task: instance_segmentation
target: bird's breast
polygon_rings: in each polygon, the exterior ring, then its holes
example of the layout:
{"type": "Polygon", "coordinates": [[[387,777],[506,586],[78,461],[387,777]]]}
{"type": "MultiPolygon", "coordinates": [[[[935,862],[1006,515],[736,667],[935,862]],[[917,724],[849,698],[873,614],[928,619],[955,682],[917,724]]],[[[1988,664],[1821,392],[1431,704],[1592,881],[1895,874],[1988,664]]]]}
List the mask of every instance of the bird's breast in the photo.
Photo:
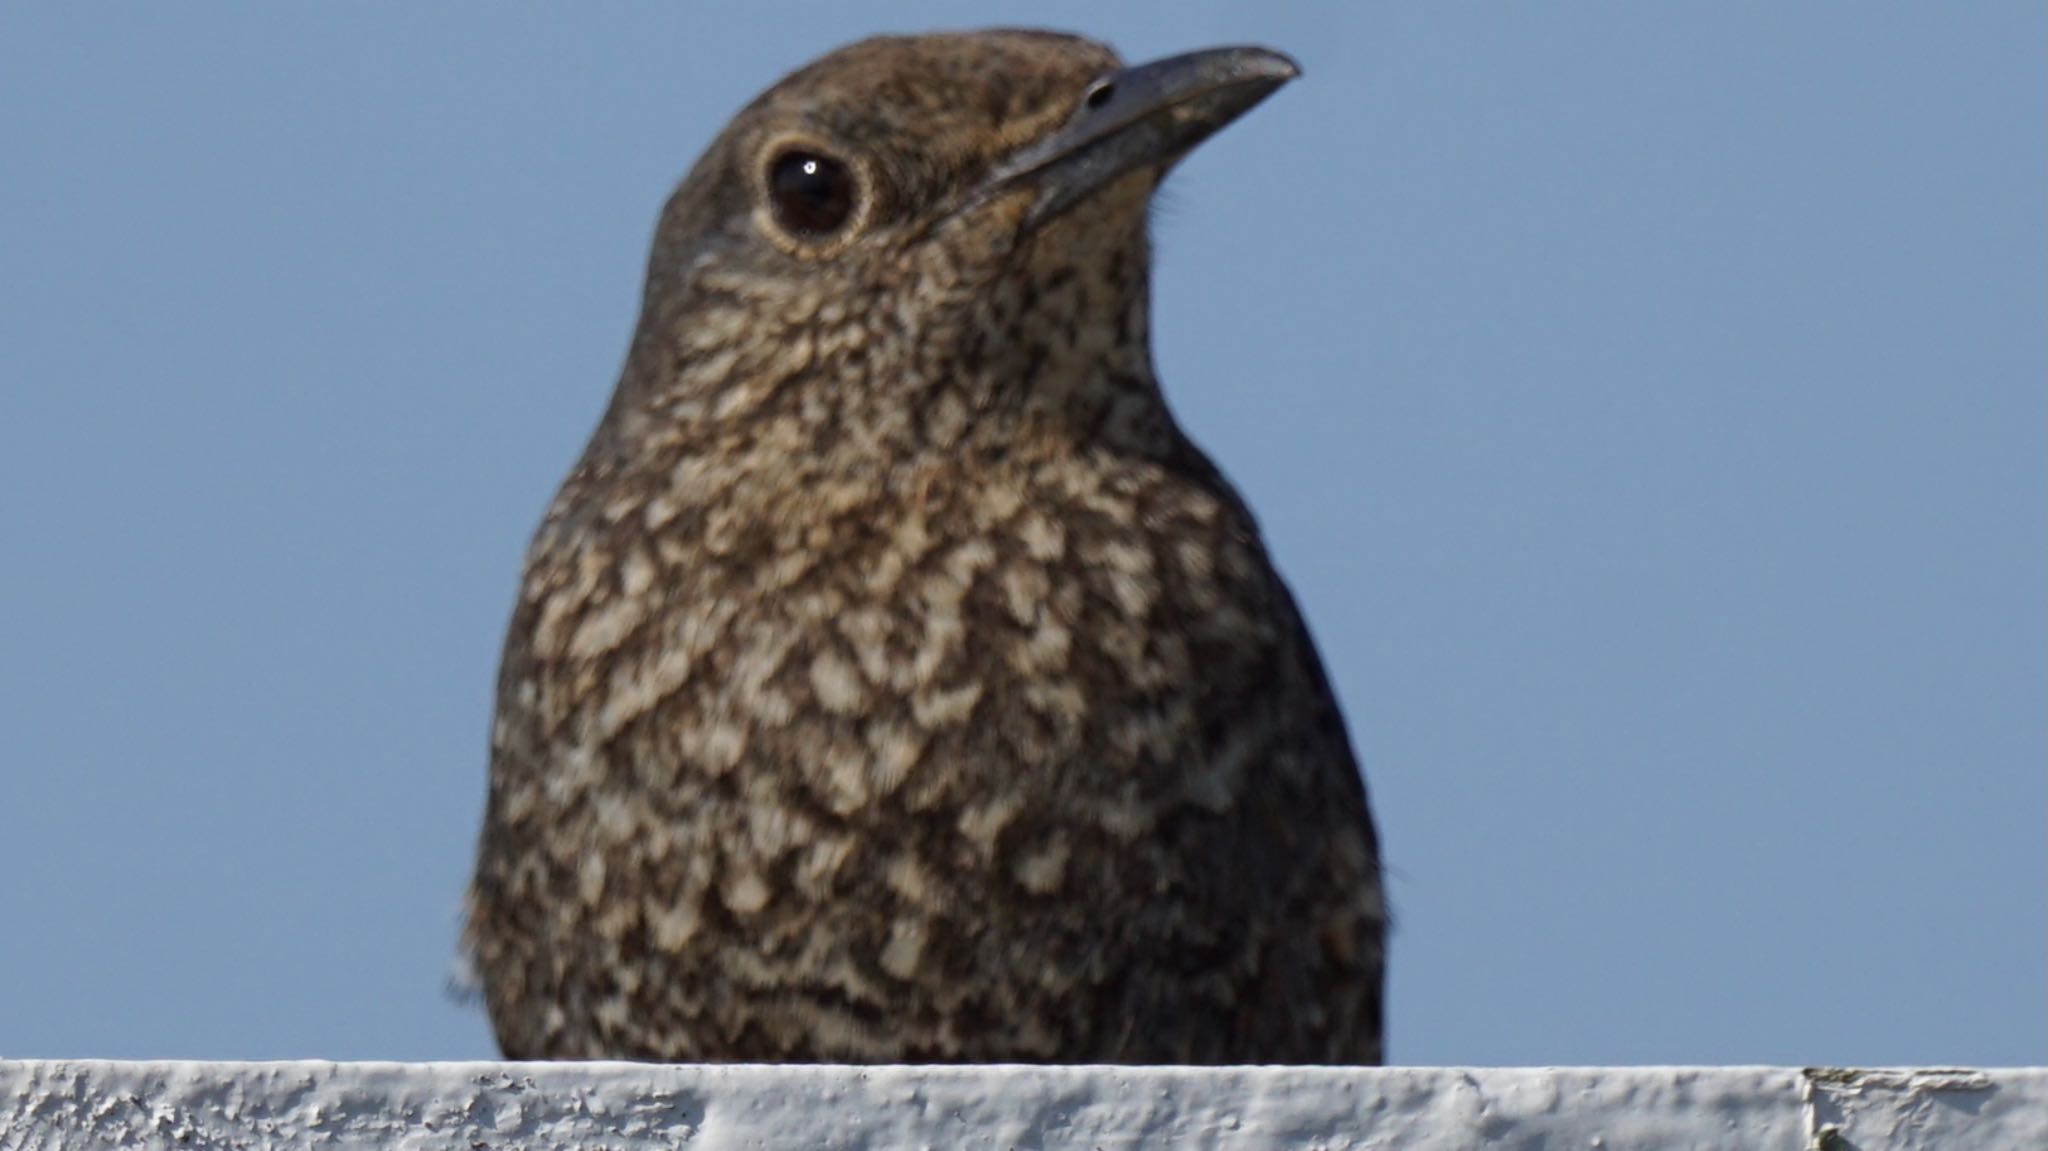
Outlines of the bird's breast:
{"type": "MultiPolygon", "coordinates": [[[[533,740],[662,764],[669,777],[719,778],[742,767],[798,773],[823,809],[846,816],[883,800],[919,803],[966,784],[955,770],[922,777],[917,768],[934,756],[982,763],[1065,787],[1073,764],[1167,765],[1198,710],[1260,674],[1280,639],[1272,620],[1270,577],[1251,531],[1227,500],[1148,461],[1052,457],[968,472],[935,464],[906,474],[756,488],[738,474],[627,496],[550,518],[579,526],[542,534],[529,563],[504,691],[532,703],[533,740]]],[[[573,480],[563,499],[590,502],[573,480]]]]}
{"type": "Polygon", "coordinates": [[[866,1049],[842,1002],[885,1013],[924,1012],[941,1031],[976,1012],[930,989],[1010,1004],[1036,1029],[1013,1050],[1052,1053],[1060,1027],[1084,1028],[1131,952],[1213,950],[1219,988],[1261,947],[1258,930],[1233,943],[1215,925],[1252,923],[1298,833],[1260,813],[1314,762],[1282,702],[1305,696],[1286,608],[1250,526],[1225,495],[1145,461],[1054,457],[968,470],[934,465],[904,480],[751,498],[746,482],[637,488],[591,474],[572,478],[537,540],[507,647],[494,740],[492,836],[511,866],[485,904],[554,894],[547,960],[581,971],[639,970],[624,956],[658,956],[663,999],[604,989],[622,1020],[672,1012],[676,1036],[729,1009],[764,1028],[765,1008],[800,986],[810,1005],[790,1036],[847,1025],[836,1054],[901,1057],[901,1048],[866,1049]]]}

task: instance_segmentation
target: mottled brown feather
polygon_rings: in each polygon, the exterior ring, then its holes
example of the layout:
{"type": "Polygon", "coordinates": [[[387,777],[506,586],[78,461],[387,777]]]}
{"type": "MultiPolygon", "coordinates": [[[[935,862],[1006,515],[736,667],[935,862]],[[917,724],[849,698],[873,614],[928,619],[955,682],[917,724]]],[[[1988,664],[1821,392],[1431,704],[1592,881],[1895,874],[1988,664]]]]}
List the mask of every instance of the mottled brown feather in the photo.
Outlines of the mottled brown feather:
{"type": "Polygon", "coordinates": [[[612,403],[533,539],[502,659],[485,820],[465,937],[508,1057],[799,1061],[1378,1062],[1385,921],[1373,827],[1342,720],[1302,621],[1240,499],[1176,424],[1155,382],[1149,349],[1145,208],[1159,173],[1135,172],[1038,232],[1020,232],[1021,197],[955,210],[996,161],[1063,123],[1114,53],[1073,36],[1007,32],[864,41],[799,70],[739,112],[667,204],[652,249],[641,321],[612,403]],[[793,138],[848,156],[868,182],[866,215],[852,237],[810,249],[776,234],[761,205],[764,153],[793,138]]]}

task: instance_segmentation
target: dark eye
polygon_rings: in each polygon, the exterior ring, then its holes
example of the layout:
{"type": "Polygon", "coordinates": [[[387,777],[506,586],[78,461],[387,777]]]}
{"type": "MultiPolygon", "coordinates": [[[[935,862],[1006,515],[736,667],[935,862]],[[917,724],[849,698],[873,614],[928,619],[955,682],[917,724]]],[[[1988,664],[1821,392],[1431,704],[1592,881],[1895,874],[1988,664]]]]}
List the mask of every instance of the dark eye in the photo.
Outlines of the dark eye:
{"type": "Polygon", "coordinates": [[[845,163],[817,152],[796,150],[780,153],[770,164],[768,189],[777,223],[795,235],[812,238],[825,237],[839,230],[855,212],[857,189],[854,175],[845,163]]]}
{"type": "Polygon", "coordinates": [[[1115,91],[1115,84],[1107,79],[1098,79],[1090,85],[1084,94],[1083,104],[1086,109],[1093,110],[1101,108],[1113,98],[1115,91]]]}

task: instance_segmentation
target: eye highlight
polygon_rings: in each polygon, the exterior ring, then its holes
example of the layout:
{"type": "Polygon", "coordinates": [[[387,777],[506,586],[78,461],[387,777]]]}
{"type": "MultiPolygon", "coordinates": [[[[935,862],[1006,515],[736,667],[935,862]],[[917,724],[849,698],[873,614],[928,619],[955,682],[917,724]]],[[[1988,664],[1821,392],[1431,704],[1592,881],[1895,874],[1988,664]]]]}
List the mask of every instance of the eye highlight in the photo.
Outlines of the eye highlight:
{"type": "Polygon", "coordinates": [[[819,151],[797,148],[779,152],[770,162],[767,177],[767,192],[775,222],[792,235],[807,240],[827,239],[846,225],[858,206],[859,186],[849,165],[819,151]]]}

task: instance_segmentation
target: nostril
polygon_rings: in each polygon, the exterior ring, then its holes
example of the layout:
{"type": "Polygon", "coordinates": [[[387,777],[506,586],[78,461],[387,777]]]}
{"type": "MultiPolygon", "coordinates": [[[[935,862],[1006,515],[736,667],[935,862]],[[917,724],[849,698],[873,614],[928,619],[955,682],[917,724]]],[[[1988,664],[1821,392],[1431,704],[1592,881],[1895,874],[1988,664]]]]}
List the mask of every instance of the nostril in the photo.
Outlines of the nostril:
{"type": "Polygon", "coordinates": [[[1107,80],[1098,80],[1091,85],[1084,95],[1083,106],[1090,110],[1099,109],[1113,97],[1115,89],[1114,82],[1107,80]]]}

